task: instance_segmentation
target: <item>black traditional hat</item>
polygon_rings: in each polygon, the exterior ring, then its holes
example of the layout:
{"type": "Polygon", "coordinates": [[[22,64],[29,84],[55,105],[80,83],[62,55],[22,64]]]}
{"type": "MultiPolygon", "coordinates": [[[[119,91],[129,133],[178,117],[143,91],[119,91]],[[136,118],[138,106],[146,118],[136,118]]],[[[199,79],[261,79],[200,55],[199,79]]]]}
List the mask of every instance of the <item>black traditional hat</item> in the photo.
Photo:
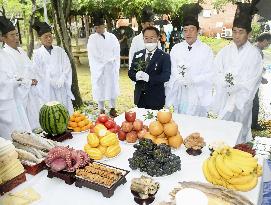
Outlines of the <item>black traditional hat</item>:
{"type": "Polygon", "coordinates": [[[39,20],[35,20],[34,24],[32,26],[33,29],[37,31],[39,37],[46,33],[51,32],[52,32],[52,29],[50,25],[49,25],[45,22],[40,22],[39,20]]]}
{"type": "Polygon", "coordinates": [[[95,14],[94,12],[93,18],[93,22],[94,26],[97,26],[104,25],[104,16],[102,12],[96,12],[95,14]]]}
{"type": "Polygon", "coordinates": [[[2,32],[2,36],[3,35],[11,31],[15,30],[15,27],[12,22],[5,17],[4,16],[0,16],[0,31],[2,32]]]}
{"type": "Polygon", "coordinates": [[[198,19],[194,16],[186,16],[185,15],[183,24],[184,28],[186,26],[192,25],[197,27],[198,30],[199,28],[199,23],[198,19]]]}
{"type": "Polygon", "coordinates": [[[255,0],[257,1],[252,1],[252,3],[237,3],[237,7],[233,24],[233,27],[243,28],[244,29],[249,33],[252,31],[251,23],[254,15],[258,12],[256,5],[259,1],[260,0],[255,0]]]}
{"type": "Polygon", "coordinates": [[[234,19],[233,23],[233,27],[242,28],[246,30],[248,34],[249,33],[252,31],[251,22],[251,16],[244,14],[240,14],[234,19]]]}
{"type": "Polygon", "coordinates": [[[199,29],[198,15],[202,10],[203,8],[197,3],[193,3],[189,4],[185,4],[180,8],[180,12],[179,12],[182,18],[182,26],[194,25],[195,26],[199,29]]]}
{"type": "Polygon", "coordinates": [[[149,22],[153,22],[154,20],[154,14],[151,8],[152,7],[144,7],[142,13],[141,17],[141,21],[142,23],[149,22]]]}

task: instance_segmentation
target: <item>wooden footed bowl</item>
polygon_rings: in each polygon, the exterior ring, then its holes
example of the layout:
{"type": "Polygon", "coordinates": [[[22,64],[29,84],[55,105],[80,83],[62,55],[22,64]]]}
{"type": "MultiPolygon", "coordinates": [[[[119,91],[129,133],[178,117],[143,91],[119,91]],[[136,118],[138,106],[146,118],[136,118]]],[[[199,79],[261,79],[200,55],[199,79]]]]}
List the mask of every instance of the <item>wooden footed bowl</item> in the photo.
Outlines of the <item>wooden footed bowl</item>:
{"type": "Polygon", "coordinates": [[[196,156],[201,154],[202,152],[202,150],[200,149],[196,149],[198,150],[191,148],[189,148],[185,151],[190,155],[196,156]]]}
{"type": "Polygon", "coordinates": [[[155,199],[155,194],[157,193],[153,194],[149,194],[149,197],[146,199],[139,198],[141,197],[139,196],[138,192],[136,192],[132,190],[131,191],[131,192],[134,196],[134,200],[137,204],[142,205],[148,205],[152,203],[155,199]]]}

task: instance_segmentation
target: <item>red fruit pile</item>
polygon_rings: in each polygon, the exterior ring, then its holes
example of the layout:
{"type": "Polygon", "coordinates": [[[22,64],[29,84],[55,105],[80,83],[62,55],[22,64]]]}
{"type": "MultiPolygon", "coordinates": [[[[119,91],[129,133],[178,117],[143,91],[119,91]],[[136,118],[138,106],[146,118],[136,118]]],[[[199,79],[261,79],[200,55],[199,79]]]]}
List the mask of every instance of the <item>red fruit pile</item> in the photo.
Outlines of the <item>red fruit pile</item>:
{"type": "Polygon", "coordinates": [[[233,147],[234,149],[238,149],[244,151],[244,152],[248,152],[249,153],[253,155],[251,156],[255,156],[256,152],[255,149],[252,148],[252,145],[244,143],[240,144],[238,144],[233,147]]]}
{"type": "Polygon", "coordinates": [[[143,138],[143,137],[148,130],[148,127],[144,125],[143,126],[143,121],[136,119],[136,113],[134,112],[128,111],[130,112],[125,112],[125,121],[122,123],[121,128],[118,133],[118,136],[119,140],[124,141],[126,140],[129,143],[134,143],[139,139],[143,138]]]}
{"type": "MultiPolygon", "coordinates": [[[[109,131],[114,133],[118,133],[119,129],[120,131],[120,126],[115,123],[117,122],[113,121],[115,120],[111,118],[104,114],[100,114],[97,119],[95,123],[95,125],[99,124],[103,124],[109,131]]],[[[90,131],[91,133],[91,130],[90,131]]]]}

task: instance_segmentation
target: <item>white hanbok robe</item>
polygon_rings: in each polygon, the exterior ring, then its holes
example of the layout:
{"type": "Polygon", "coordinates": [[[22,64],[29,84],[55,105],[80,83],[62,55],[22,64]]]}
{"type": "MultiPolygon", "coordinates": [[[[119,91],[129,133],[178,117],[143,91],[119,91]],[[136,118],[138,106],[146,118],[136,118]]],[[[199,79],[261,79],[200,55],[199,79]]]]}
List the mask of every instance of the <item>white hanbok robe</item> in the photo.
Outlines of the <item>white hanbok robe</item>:
{"type": "Polygon", "coordinates": [[[213,110],[218,114],[219,118],[230,121],[241,122],[243,125],[241,136],[238,143],[240,142],[249,141],[252,139],[251,131],[252,113],[253,100],[256,92],[260,84],[263,70],[261,55],[255,47],[251,43],[247,41],[239,50],[236,45],[233,43],[223,48],[217,55],[214,61],[214,66],[216,70],[216,99],[213,106],[213,110]],[[229,86],[225,80],[225,76],[227,73],[231,73],[233,77],[232,83],[235,85],[229,86]]]}
{"type": "Polygon", "coordinates": [[[58,46],[54,46],[50,54],[43,45],[39,48],[34,50],[33,55],[33,61],[40,84],[43,95],[42,98],[44,104],[51,101],[57,101],[63,104],[68,110],[71,115],[74,111],[72,103],[72,100],[74,100],[74,96],[71,91],[72,79],[72,71],[70,61],[64,49],[58,46]],[[62,87],[58,87],[56,83],[62,80],[64,83],[62,87]]]}
{"type": "Polygon", "coordinates": [[[23,49],[19,47],[17,48],[18,50],[14,49],[7,45],[5,45],[3,50],[11,56],[15,63],[16,67],[16,71],[20,77],[24,78],[24,87],[20,87],[20,98],[21,102],[22,102],[27,114],[28,120],[32,130],[40,127],[39,120],[39,111],[41,107],[41,100],[40,96],[42,95],[39,90],[39,86],[31,86],[32,82],[32,79],[36,79],[37,77],[35,72],[33,68],[33,64],[32,62],[27,55],[27,54],[23,49]]]}
{"type": "Polygon", "coordinates": [[[10,140],[11,133],[16,130],[19,131],[24,131],[31,132],[31,128],[28,119],[25,107],[23,103],[22,99],[25,95],[25,92],[28,93],[28,80],[23,78],[17,70],[16,65],[14,61],[9,54],[0,49],[0,99],[0,136],[10,140]],[[22,80],[18,81],[19,78],[22,78],[22,80]]]}
{"type": "Polygon", "coordinates": [[[171,59],[171,76],[169,81],[166,86],[166,106],[168,107],[173,106],[175,112],[189,115],[206,117],[208,112],[209,107],[212,103],[213,98],[212,95],[212,87],[213,85],[212,78],[214,74],[213,65],[213,53],[210,47],[198,40],[196,42],[192,44],[192,48],[189,52],[188,46],[190,45],[185,41],[177,44],[172,48],[170,55],[171,59]]]}
{"type": "Polygon", "coordinates": [[[119,80],[120,58],[120,45],[116,37],[112,34],[108,32],[104,32],[105,40],[100,34],[96,33],[89,36],[88,44],[87,44],[89,64],[90,65],[91,75],[92,91],[93,99],[96,101],[102,101],[115,99],[119,94],[119,80]]]}

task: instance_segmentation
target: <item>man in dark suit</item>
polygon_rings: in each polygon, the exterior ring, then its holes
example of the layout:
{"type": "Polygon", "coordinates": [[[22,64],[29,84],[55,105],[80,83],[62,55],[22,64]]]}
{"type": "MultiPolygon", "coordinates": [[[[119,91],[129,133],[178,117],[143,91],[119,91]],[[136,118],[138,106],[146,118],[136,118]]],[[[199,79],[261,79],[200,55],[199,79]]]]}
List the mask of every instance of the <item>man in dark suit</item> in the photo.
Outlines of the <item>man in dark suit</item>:
{"type": "Polygon", "coordinates": [[[130,69],[128,73],[129,77],[132,81],[136,82],[135,86],[134,97],[134,103],[140,108],[144,108],[149,109],[158,110],[163,108],[165,104],[165,90],[164,83],[168,81],[170,77],[171,71],[171,64],[170,59],[170,55],[157,48],[158,43],[159,39],[159,30],[154,27],[148,27],[143,30],[143,34],[145,46],[145,49],[142,50],[135,53],[133,59],[130,69]]]}

